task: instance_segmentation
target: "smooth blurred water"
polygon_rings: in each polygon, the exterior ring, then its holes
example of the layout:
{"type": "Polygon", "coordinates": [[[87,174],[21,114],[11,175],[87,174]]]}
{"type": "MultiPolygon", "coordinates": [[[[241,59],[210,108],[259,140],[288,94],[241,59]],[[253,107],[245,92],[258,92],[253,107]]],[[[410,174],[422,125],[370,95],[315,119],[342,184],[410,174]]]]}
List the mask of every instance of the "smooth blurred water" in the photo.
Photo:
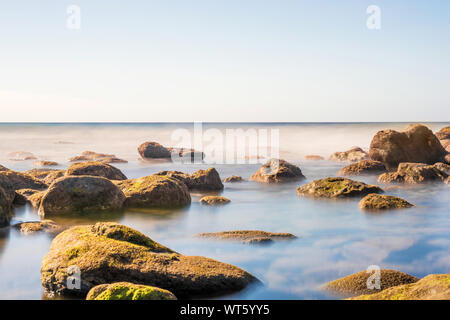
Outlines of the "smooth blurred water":
{"type": "MultiPolygon", "coordinates": [[[[367,149],[373,134],[380,129],[404,127],[404,124],[355,124],[277,125],[273,128],[280,128],[281,146],[290,152],[287,159],[301,168],[308,180],[297,183],[278,185],[266,185],[254,182],[227,183],[221,194],[232,201],[229,205],[215,208],[198,205],[198,200],[202,194],[192,193],[192,206],[179,210],[128,211],[120,213],[70,217],[51,217],[58,223],[71,225],[93,223],[97,221],[117,221],[141,231],[153,239],[183,254],[205,256],[236,265],[250,272],[263,281],[264,285],[237,293],[230,297],[240,299],[327,299],[334,298],[321,290],[320,286],[333,279],[366,269],[370,264],[398,270],[420,277],[433,273],[448,273],[450,269],[450,198],[449,187],[443,184],[389,190],[387,194],[399,196],[416,205],[412,209],[387,211],[383,213],[365,213],[358,208],[358,199],[333,201],[316,200],[297,197],[295,191],[298,186],[311,180],[335,175],[346,164],[327,161],[302,161],[304,154],[312,153],[327,156],[332,152],[345,150],[355,144],[367,149]],[[256,229],[274,232],[289,232],[298,236],[297,240],[275,243],[268,246],[258,246],[196,238],[197,233],[240,229],[256,229]],[[301,138],[304,131],[309,138],[301,138]]],[[[25,150],[59,161],[64,168],[68,166],[67,159],[85,150],[113,153],[131,162],[117,165],[129,178],[144,176],[163,170],[176,170],[192,172],[209,166],[204,164],[146,163],[138,161],[137,147],[142,141],[155,140],[170,145],[166,139],[177,125],[117,125],[92,125],[0,125],[2,160],[0,164],[16,170],[31,169],[32,162],[8,161],[5,155],[8,151],[25,150]],[[53,142],[69,139],[75,144],[57,144],[53,142]]],[[[50,245],[51,237],[42,233],[26,236],[11,228],[2,228],[0,232],[0,299],[41,299],[40,264],[50,245]]],[[[238,174],[246,179],[259,168],[259,164],[241,165],[215,165],[222,178],[238,174]]],[[[39,220],[39,216],[29,206],[17,207],[13,222],[39,220]]],[[[376,177],[357,177],[361,182],[376,183],[376,177]]],[[[434,131],[449,124],[431,124],[434,131]]],[[[215,124],[224,128],[227,124],[215,124]]]]}

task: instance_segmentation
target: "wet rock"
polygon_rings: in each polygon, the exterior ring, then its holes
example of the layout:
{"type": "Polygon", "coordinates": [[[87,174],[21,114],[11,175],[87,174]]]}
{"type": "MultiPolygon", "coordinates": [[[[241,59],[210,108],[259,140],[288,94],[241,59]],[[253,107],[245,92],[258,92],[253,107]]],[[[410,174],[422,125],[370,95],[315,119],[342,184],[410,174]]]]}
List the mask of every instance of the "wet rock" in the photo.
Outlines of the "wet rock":
{"type": "Polygon", "coordinates": [[[362,182],[339,177],[337,178],[328,178],[316,180],[297,188],[297,195],[322,198],[334,198],[357,197],[362,197],[371,193],[379,193],[383,192],[382,189],[375,185],[368,185],[362,182]]]}
{"type": "Polygon", "coordinates": [[[255,244],[270,243],[274,241],[285,240],[292,240],[298,238],[294,235],[289,233],[274,233],[256,230],[239,230],[235,231],[229,231],[209,233],[203,233],[197,234],[197,237],[206,238],[216,239],[221,240],[227,240],[236,241],[249,244],[255,244]]]}
{"type": "Polygon", "coordinates": [[[171,158],[171,153],[169,149],[156,142],[144,142],[138,147],[138,151],[142,158],[146,159],[147,158],[171,158]]]}
{"type": "Polygon", "coordinates": [[[265,164],[254,174],[250,178],[250,180],[266,183],[278,183],[298,181],[305,179],[305,177],[299,167],[281,159],[272,159],[265,164]]]}
{"type": "Polygon", "coordinates": [[[446,173],[448,176],[450,173],[450,165],[440,162],[436,163],[433,166],[437,169],[441,171],[446,173]]]}
{"type": "Polygon", "coordinates": [[[65,171],[65,176],[78,176],[83,175],[98,176],[106,178],[112,180],[126,180],[127,178],[120,170],[113,166],[101,162],[95,161],[90,161],[88,162],[74,163],[65,171]]]}
{"type": "Polygon", "coordinates": [[[89,291],[87,295],[86,300],[176,300],[176,297],[170,291],[155,287],[135,284],[127,282],[119,282],[111,284],[105,284],[96,286],[89,291]]]}
{"type": "Polygon", "coordinates": [[[377,293],[358,296],[350,299],[355,300],[450,300],[450,274],[431,274],[413,283],[394,286],[377,293]]]}
{"type": "Polygon", "coordinates": [[[353,147],[352,149],[342,152],[336,152],[331,155],[329,159],[333,161],[348,161],[355,162],[364,160],[369,159],[369,154],[359,147],[353,147]]]}
{"type": "Polygon", "coordinates": [[[210,168],[206,170],[199,170],[192,174],[189,174],[177,171],[162,171],[155,174],[155,175],[171,177],[179,180],[185,183],[190,190],[196,190],[211,191],[222,190],[224,187],[222,183],[221,179],[218,173],[215,168],[210,168]]]}
{"type": "Polygon", "coordinates": [[[378,161],[370,160],[363,160],[358,162],[351,164],[341,169],[338,173],[339,176],[366,175],[378,175],[386,171],[386,169],[383,163],[378,161]]]}
{"type": "Polygon", "coordinates": [[[323,157],[319,155],[306,155],[305,158],[307,160],[324,160],[324,157],[323,157]]]}
{"type": "Polygon", "coordinates": [[[8,185],[14,190],[29,188],[31,189],[42,190],[48,188],[47,184],[36,178],[28,174],[10,170],[6,171],[0,171],[0,185],[3,183],[8,185]]]}
{"type": "Polygon", "coordinates": [[[433,165],[429,165],[422,163],[400,163],[396,172],[385,173],[379,176],[378,181],[384,183],[395,183],[418,184],[432,182],[444,182],[448,175],[444,172],[438,169],[433,165]]]}
{"type": "Polygon", "coordinates": [[[16,161],[17,161],[36,160],[37,158],[31,152],[19,151],[14,151],[16,152],[12,152],[8,153],[9,160],[16,161]]]}
{"type": "Polygon", "coordinates": [[[393,209],[408,208],[414,206],[402,198],[386,195],[381,195],[373,193],[366,196],[360,200],[359,205],[360,209],[371,210],[380,210],[393,209]]]}
{"type": "Polygon", "coordinates": [[[231,202],[230,200],[224,197],[218,196],[204,196],[206,197],[202,197],[199,201],[201,204],[206,205],[214,206],[223,205],[227,204],[231,202]]]}
{"type": "Polygon", "coordinates": [[[37,190],[33,189],[20,189],[15,191],[15,193],[14,204],[19,205],[24,205],[29,202],[31,206],[37,209],[39,208],[42,198],[45,194],[46,191],[37,190]]]}
{"type": "Polygon", "coordinates": [[[56,224],[54,221],[50,220],[40,220],[42,221],[28,222],[24,222],[16,224],[13,227],[20,231],[22,233],[26,235],[32,234],[38,232],[43,232],[55,235],[61,232],[66,228],[64,227],[56,224]]]}
{"type": "Polygon", "coordinates": [[[124,194],[115,184],[103,177],[87,176],[68,176],[57,179],[50,187],[42,198],[38,213],[43,217],[49,215],[56,215],[76,213],[86,213],[108,211],[115,211],[121,209],[125,198],[124,194]]]}
{"type": "Polygon", "coordinates": [[[447,153],[433,132],[425,126],[417,124],[407,126],[404,131],[400,132],[393,130],[387,130],[379,131],[373,138],[370,147],[369,155],[371,159],[383,162],[389,170],[396,170],[399,163],[406,162],[411,162],[431,164],[442,161],[447,153]]]}
{"type": "Polygon", "coordinates": [[[151,175],[150,176],[127,180],[118,181],[116,184],[123,192],[126,198],[124,204],[125,207],[142,208],[173,207],[180,207],[188,205],[191,203],[191,198],[187,186],[179,180],[166,176],[151,175]]]}
{"type": "Polygon", "coordinates": [[[99,153],[92,151],[84,151],[80,156],[76,156],[72,158],[69,159],[70,162],[75,162],[92,161],[96,161],[104,163],[127,163],[128,161],[121,159],[117,158],[114,154],[109,154],[99,153]]]}
{"type": "Polygon", "coordinates": [[[2,187],[0,185],[0,227],[4,226],[8,224],[12,216],[12,211],[11,209],[12,201],[10,201],[10,197],[8,197],[6,193],[2,187]]]}
{"type": "Polygon", "coordinates": [[[67,295],[71,294],[86,295],[89,290],[98,285],[125,281],[138,284],[158,287],[173,292],[178,298],[190,298],[198,296],[216,295],[241,290],[251,283],[257,281],[252,275],[241,269],[231,265],[203,257],[182,255],[156,242],[139,232],[128,227],[115,223],[98,223],[90,226],[77,226],[60,233],[52,242],[50,250],[43,259],[41,267],[41,279],[42,285],[48,294],[67,295]],[[78,266],[81,276],[81,290],[71,290],[67,288],[68,266],[78,266]]]}
{"type": "Polygon", "coordinates": [[[44,184],[49,185],[55,181],[57,179],[64,176],[65,174],[65,170],[51,169],[44,169],[40,168],[42,169],[34,169],[26,171],[25,173],[34,177],[38,179],[44,183],[44,184]]]}
{"type": "Polygon", "coordinates": [[[40,160],[41,161],[36,161],[32,164],[37,167],[42,167],[55,166],[59,165],[58,163],[54,161],[40,160]]]}
{"type": "Polygon", "coordinates": [[[368,278],[374,273],[372,272],[363,271],[335,280],[330,282],[325,285],[325,289],[340,294],[351,296],[379,292],[388,288],[400,285],[413,283],[418,281],[420,279],[402,272],[386,269],[381,269],[380,272],[381,279],[380,284],[380,289],[369,289],[367,283],[368,278]]]}
{"type": "Polygon", "coordinates": [[[440,140],[443,140],[450,139],[450,126],[449,126],[442,128],[442,129],[435,133],[436,137],[440,140]]]}
{"type": "Polygon", "coordinates": [[[223,180],[223,182],[228,183],[240,182],[244,181],[242,177],[241,176],[237,176],[233,175],[233,176],[228,177],[223,180]]]}

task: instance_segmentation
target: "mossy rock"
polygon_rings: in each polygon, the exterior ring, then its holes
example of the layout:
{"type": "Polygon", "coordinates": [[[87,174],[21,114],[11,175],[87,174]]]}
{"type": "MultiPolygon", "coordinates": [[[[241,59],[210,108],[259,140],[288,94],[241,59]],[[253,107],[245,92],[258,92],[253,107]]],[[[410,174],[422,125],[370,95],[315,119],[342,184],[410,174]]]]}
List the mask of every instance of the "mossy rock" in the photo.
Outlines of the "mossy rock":
{"type": "Polygon", "coordinates": [[[53,221],[51,220],[40,220],[42,221],[28,222],[24,222],[13,225],[13,227],[20,231],[22,233],[26,235],[33,234],[37,232],[43,232],[48,233],[52,235],[55,235],[63,231],[65,228],[64,226],[58,225],[53,221]]]}
{"type": "Polygon", "coordinates": [[[68,176],[75,176],[86,175],[103,177],[112,180],[126,180],[127,178],[119,169],[115,167],[105,163],[97,161],[90,161],[88,162],[74,163],[66,170],[65,175],[68,176]]]}
{"type": "Polygon", "coordinates": [[[39,214],[43,217],[49,215],[72,214],[70,213],[82,214],[95,212],[112,211],[116,211],[122,208],[125,197],[122,191],[108,179],[100,177],[90,176],[69,176],[57,179],[49,188],[42,198],[39,209],[39,214]]]}
{"type": "Polygon", "coordinates": [[[305,177],[299,167],[281,159],[272,159],[266,163],[255,173],[250,177],[250,181],[251,180],[264,183],[280,183],[297,181],[305,179],[305,177]]]}
{"type": "Polygon", "coordinates": [[[41,190],[48,188],[48,185],[40,180],[26,173],[9,170],[6,171],[0,171],[0,184],[5,188],[6,185],[8,185],[9,189],[16,190],[28,188],[32,189],[41,190]]]}
{"type": "Polygon", "coordinates": [[[420,279],[405,273],[394,270],[386,269],[380,269],[380,289],[369,289],[367,283],[368,278],[374,273],[365,271],[365,270],[339,279],[329,282],[325,285],[325,289],[334,293],[349,296],[353,296],[372,293],[379,292],[388,288],[400,285],[414,283],[420,279]]]}
{"type": "Polygon", "coordinates": [[[123,206],[134,208],[147,208],[170,207],[181,207],[189,205],[191,203],[191,199],[189,191],[186,185],[182,182],[176,179],[165,176],[152,175],[145,177],[115,182],[118,187],[122,190],[126,198],[123,206]]]}
{"type": "Polygon", "coordinates": [[[444,182],[448,175],[444,172],[438,169],[439,166],[432,165],[428,165],[424,163],[400,163],[396,172],[390,172],[382,174],[378,177],[378,181],[384,183],[397,183],[414,184],[433,183],[435,182],[440,183],[444,182]]]}
{"type": "Polygon", "coordinates": [[[336,152],[331,155],[329,159],[329,160],[336,161],[348,161],[355,162],[364,160],[369,159],[369,154],[359,147],[355,147],[351,149],[343,152],[336,152]]]}
{"type": "Polygon", "coordinates": [[[50,250],[42,260],[41,273],[41,282],[47,294],[66,295],[78,295],[85,296],[89,290],[98,285],[119,282],[128,282],[157,287],[173,292],[176,296],[181,298],[222,294],[240,290],[258,280],[245,271],[237,267],[211,259],[195,256],[184,256],[156,242],[139,232],[128,227],[115,223],[98,223],[94,225],[73,227],[59,234],[52,242],[50,250]],[[77,266],[81,272],[81,290],[76,290],[67,289],[68,267],[77,266]]]}
{"type": "Polygon", "coordinates": [[[86,300],[177,300],[174,294],[167,290],[155,287],[124,282],[118,282],[118,283],[98,285],[90,290],[87,295],[86,300]]]}
{"type": "Polygon", "coordinates": [[[363,295],[351,298],[353,300],[450,300],[450,274],[431,274],[414,283],[395,286],[382,291],[378,293],[363,295]]]}
{"type": "Polygon", "coordinates": [[[52,183],[57,179],[64,176],[65,174],[65,170],[51,169],[41,168],[37,168],[39,169],[34,169],[26,171],[25,173],[30,175],[38,179],[47,185],[49,185],[52,183]]]}
{"type": "Polygon", "coordinates": [[[238,230],[234,231],[228,231],[209,233],[203,233],[197,234],[197,237],[214,239],[221,240],[225,240],[236,241],[248,244],[256,244],[269,243],[274,241],[287,240],[292,240],[298,238],[294,235],[289,233],[273,233],[264,231],[256,230],[238,230]]]}
{"type": "Polygon", "coordinates": [[[4,226],[8,224],[12,216],[12,207],[11,209],[12,204],[11,197],[6,196],[6,193],[2,187],[0,185],[0,227],[4,226]]]}
{"type": "Polygon", "coordinates": [[[387,171],[384,164],[378,161],[370,160],[363,160],[358,162],[351,164],[343,168],[338,172],[338,176],[344,176],[367,175],[378,175],[387,171]]]}
{"type": "Polygon", "coordinates": [[[14,204],[19,205],[24,205],[28,203],[34,208],[38,209],[41,201],[46,192],[47,191],[43,191],[32,189],[20,189],[15,191],[15,193],[14,204]]]}
{"type": "Polygon", "coordinates": [[[360,208],[366,210],[381,210],[394,209],[409,208],[413,206],[412,204],[401,198],[393,196],[387,195],[381,195],[373,193],[366,196],[360,200],[359,205],[360,208]]]}
{"type": "Polygon", "coordinates": [[[230,200],[224,197],[218,196],[205,196],[200,199],[199,202],[204,205],[216,206],[223,205],[227,204],[231,202],[230,200]]]}
{"type": "Polygon", "coordinates": [[[382,189],[375,185],[368,185],[362,182],[344,178],[339,177],[335,178],[328,178],[316,180],[301,186],[296,191],[298,196],[304,196],[322,198],[337,198],[362,197],[371,193],[379,193],[383,192],[382,189]]]}
{"type": "Polygon", "coordinates": [[[224,187],[219,174],[215,168],[210,168],[206,170],[199,170],[192,174],[189,174],[177,171],[162,171],[155,174],[161,176],[165,176],[180,180],[187,186],[189,190],[210,191],[215,191],[222,190],[224,187]]]}

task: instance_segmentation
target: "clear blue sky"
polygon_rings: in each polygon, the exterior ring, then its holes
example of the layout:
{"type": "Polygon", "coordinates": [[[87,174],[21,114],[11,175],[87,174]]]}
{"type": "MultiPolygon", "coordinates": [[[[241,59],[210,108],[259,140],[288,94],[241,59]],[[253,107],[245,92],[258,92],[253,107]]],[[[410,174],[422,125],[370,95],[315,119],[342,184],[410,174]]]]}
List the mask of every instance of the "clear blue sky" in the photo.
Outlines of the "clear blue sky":
{"type": "Polygon", "coordinates": [[[0,95],[1,121],[301,121],[450,121],[450,1],[378,0],[327,0],[296,1],[292,0],[160,0],[156,1],[56,0],[0,1],[0,95]],[[381,30],[369,30],[366,26],[366,8],[373,3],[381,8],[381,30]],[[67,5],[76,4],[81,8],[81,30],[66,29],[67,5]]]}

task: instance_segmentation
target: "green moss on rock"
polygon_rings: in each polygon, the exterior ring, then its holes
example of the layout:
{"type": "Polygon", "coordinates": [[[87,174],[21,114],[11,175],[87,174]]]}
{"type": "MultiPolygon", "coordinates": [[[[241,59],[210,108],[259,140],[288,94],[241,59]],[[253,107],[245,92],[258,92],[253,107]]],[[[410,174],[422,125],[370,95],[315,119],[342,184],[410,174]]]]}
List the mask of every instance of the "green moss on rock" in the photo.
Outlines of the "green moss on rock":
{"type": "Polygon", "coordinates": [[[401,198],[393,196],[374,194],[374,193],[366,196],[360,200],[359,205],[360,209],[371,210],[379,210],[394,209],[409,208],[413,206],[412,204],[401,198]]]}
{"type": "Polygon", "coordinates": [[[126,282],[118,282],[120,283],[106,284],[97,286],[91,289],[87,295],[86,300],[176,300],[175,295],[170,292],[170,291],[155,287],[135,284],[126,282]]]}
{"type": "Polygon", "coordinates": [[[357,197],[361,197],[371,193],[379,193],[383,192],[382,189],[375,185],[368,185],[362,182],[344,178],[336,177],[338,178],[328,178],[316,180],[297,188],[297,195],[324,198],[336,198],[357,197]]]}

